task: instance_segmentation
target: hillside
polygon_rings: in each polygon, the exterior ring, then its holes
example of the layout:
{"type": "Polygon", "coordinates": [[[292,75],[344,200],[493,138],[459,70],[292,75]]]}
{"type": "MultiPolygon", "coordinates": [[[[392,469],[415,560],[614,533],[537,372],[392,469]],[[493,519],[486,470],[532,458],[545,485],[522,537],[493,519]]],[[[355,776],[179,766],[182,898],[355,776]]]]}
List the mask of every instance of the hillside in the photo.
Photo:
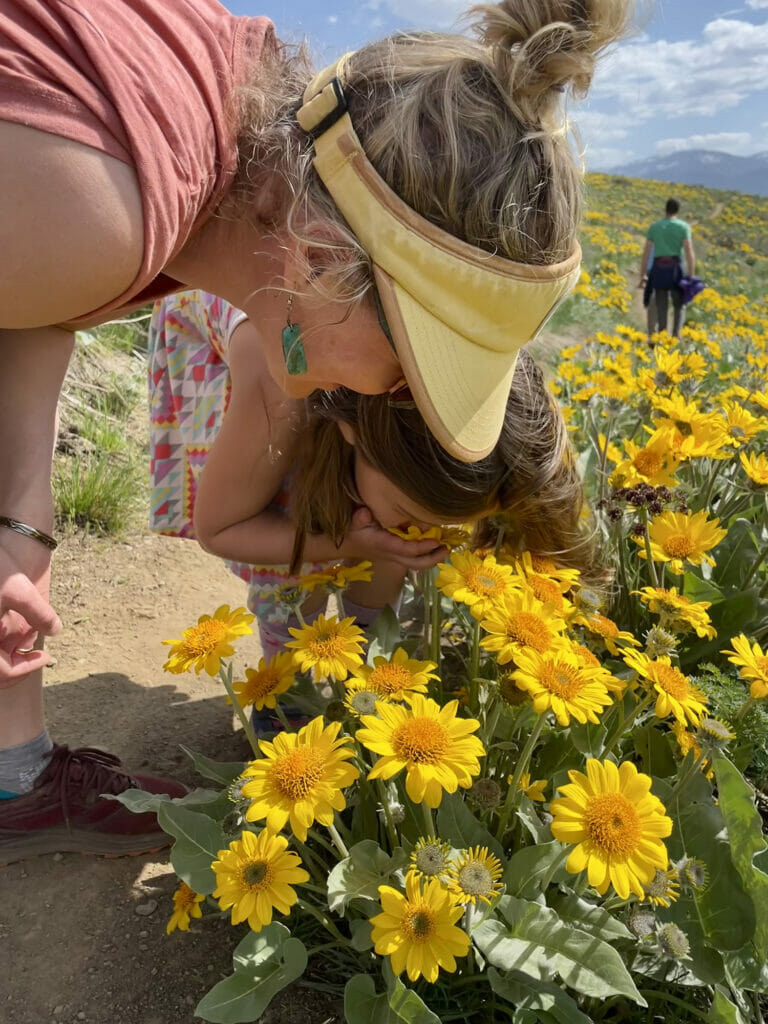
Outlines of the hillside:
{"type": "Polygon", "coordinates": [[[686,150],[663,156],[650,157],[616,168],[611,172],[615,175],[623,175],[634,178],[651,179],[673,183],[681,183],[719,189],[729,189],[763,196],[768,195],[768,153],[764,152],[746,156],[740,156],[712,150],[686,150]]]}

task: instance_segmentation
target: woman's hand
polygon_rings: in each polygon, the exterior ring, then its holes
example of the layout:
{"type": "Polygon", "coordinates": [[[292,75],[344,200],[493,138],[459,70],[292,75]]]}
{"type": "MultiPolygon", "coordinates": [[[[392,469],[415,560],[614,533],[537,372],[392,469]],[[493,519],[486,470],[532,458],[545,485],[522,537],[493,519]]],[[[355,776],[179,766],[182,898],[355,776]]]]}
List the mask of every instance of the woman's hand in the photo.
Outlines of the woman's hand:
{"type": "Polygon", "coordinates": [[[61,630],[61,622],[48,601],[49,553],[35,540],[14,536],[8,531],[3,531],[0,540],[0,688],[7,688],[15,685],[31,673],[50,663],[50,656],[43,650],[34,649],[39,635],[54,635],[61,630]],[[42,548],[38,553],[35,546],[42,548]]]}
{"type": "Polygon", "coordinates": [[[428,569],[447,558],[449,551],[434,540],[406,541],[392,534],[377,523],[367,507],[361,507],[355,511],[349,531],[341,546],[340,552],[345,557],[367,559],[373,562],[383,560],[396,563],[409,569],[418,570],[428,569]]]}

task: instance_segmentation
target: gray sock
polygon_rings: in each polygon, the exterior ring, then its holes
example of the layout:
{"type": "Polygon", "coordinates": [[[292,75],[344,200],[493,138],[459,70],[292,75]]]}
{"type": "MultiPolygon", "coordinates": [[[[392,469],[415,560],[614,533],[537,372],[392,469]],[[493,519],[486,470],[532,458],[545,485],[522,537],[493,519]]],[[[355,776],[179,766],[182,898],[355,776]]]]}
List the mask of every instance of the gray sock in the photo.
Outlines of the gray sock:
{"type": "Polygon", "coordinates": [[[47,766],[53,745],[47,730],[36,738],[23,744],[0,750],[0,798],[24,794],[31,791],[37,778],[47,766]]]}

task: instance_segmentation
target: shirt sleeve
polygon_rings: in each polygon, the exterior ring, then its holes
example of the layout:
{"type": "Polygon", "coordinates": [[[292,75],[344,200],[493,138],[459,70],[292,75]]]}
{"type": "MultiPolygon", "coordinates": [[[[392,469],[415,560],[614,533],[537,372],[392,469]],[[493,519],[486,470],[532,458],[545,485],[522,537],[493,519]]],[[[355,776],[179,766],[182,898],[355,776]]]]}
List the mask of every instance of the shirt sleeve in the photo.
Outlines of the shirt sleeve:
{"type": "Polygon", "coordinates": [[[647,240],[649,240],[655,243],[656,242],[655,231],[656,225],[652,224],[649,228],[646,236],[647,240]]]}

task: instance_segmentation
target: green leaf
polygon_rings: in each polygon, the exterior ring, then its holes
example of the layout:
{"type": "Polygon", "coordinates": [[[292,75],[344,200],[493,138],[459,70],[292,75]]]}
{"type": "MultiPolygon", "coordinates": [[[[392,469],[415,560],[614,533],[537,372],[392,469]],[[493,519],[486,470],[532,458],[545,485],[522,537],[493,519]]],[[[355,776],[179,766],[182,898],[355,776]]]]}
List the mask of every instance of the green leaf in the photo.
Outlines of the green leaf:
{"type": "Polygon", "coordinates": [[[198,893],[210,895],[216,887],[216,879],[211,867],[212,862],[218,858],[218,852],[229,847],[221,827],[205,815],[169,803],[160,805],[158,812],[158,822],[165,832],[175,837],[170,859],[176,874],[198,893]]]}
{"type": "Polygon", "coordinates": [[[504,855],[501,845],[483,826],[470,810],[461,794],[457,792],[452,794],[445,793],[437,813],[437,828],[440,838],[448,842],[457,849],[468,849],[475,846],[487,847],[491,853],[503,860],[504,855]]]}
{"type": "Polygon", "coordinates": [[[726,952],[723,956],[728,983],[736,990],[745,990],[768,993],[768,965],[764,959],[758,960],[755,955],[753,947],[749,946],[737,951],[726,952]]]}
{"type": "Polygon", "coordinates": [[[368,839],[357,844],[351,848],[350,855],[335,866],[328,877],[328,902],[331,910],[341,913],[353,899],[362,899],[378,901],[378,887],[388,883],[391,874],[405,865],[408,859],[406,853],[399,847],[390,858],[375,841],[368,839]]]}
{"type": "Polygon", "coordinates": [[[350,923],[351,939],[351,944],[354,949],[359,952],[364,952],[373,948],[372,931],[372,926],[368,920],[362,919],[356,919],[350,923]]]}
{"type": "Polygon", "coordinates": [[[157,813],[161,806],[176,806],[185,807],[192,810],[199,808],[202,812],[205,806],[210,805],[221,799],[221,792],[205,789],[197,789],[193,790],[182,797],[172,798],[166,793],[154,794],[138,789],[129,789],[118,795],[104,794],[107,798],[119,801],[131,811],[138,814],[148,812],[157,813]]]}
{"type": "Polygon", "coordinates": [[[667,778],[674,775],[678,768],[666,733],[662,733],[653,722],[641,728],[633,729],[632,736],[632,741],[636,751],[643,763],[643,769],[649,776],[667,778]]]}
{"type": "Polygon", "coordinates": [[[234,974],[216,984],[199,1003],[195,1011],[196,1015],[213,1024],[244,1024],[259,1020],[275,995],[302,975],[307,965],[307,950],[300,940],[290,937],[280,943],[276,950],[269,940],[252,958],[241,954],[240,959],[236,961],[234,974]]]}
{"type": "Polygon", "coordinates": [[[720,989],[716,989],[714,998],[707,1016],[707,1020],[713,1024],[745,1024],[744,1020],[736,1005],[731,1002],[720,989]]]}
{"type": "Polygon", "coordinates": [[[564,921],[571,923],[601,940],[611,943],[621,939],[633,939],[632,934],[620,920],[604,909],[573,894],[566,894],[555,892],[548,899],[549,904],[564,921]]]}
{"type": "Polygon", "coordinates": [[[574,722],[570,728],[569,733],[573,746],[582,754],[588,757],[596,757],[600,755],[604,747],[607,734],[607,727],[599,723],[597,724],[588,722],[581,724],[574,722]]]}
{"type": "MultiPolygon", "coordinates": [[[[683,856],[698,858],[706,865],[710,882],[703,892],[694,894],[696,923],[701,925],[707,944],[720,951],[741,949],[753,937],[755,926],[755,913],[753,905],[733,864],[725,832],[725,823],[719,809],[710,802],[688,801],[682,806],[675,800],[665,805],[675,824],[673,834],[668,841],[670,852],[675,860],[683,856]]],[[[687,923],[678,918],[685,904],[681,898],[680,905],[674,904],[665,914],[687,931],[687,923]]],[[[658,785],[659,795],[664,803],[662,786],[658,785]]],[[[700,785],[702,780],[693,780],[700,785]]]]}
{"type": "Polygon", "coordinates": [[[583,994],[603,998],[616,994],[628,996],[642,1006],[646,1005],[618,953],[607,943],[561,920],[553,909],[507,895],[498,901],[497,908],[504,920],[488,918],[472,931],[473,940],[492,965],[503,970],[519,970],[535,980],[548,981],[556,971],[565,984],[583,994]]]}
{"type": "Polygon", "coordinates": [[[216,782],[223,786],[227,786],[242,774],[245,767],[245,762],[217,762],[180,744],[181,748],[192,761],[197,772],[203,777],[216,782]]]}
{"type": "Polygon", "coordinates": [[[765,850],[766,842],[762,833],[762,820],[754,802],[754,791],[733,764],[725,756],[714,756],[713,761],[718,786],[719,808],[727,826],[732,861],[753,903],[755,910],[755,925],[754,942],[758,959],[765,959],[768,954],[768,875],[755,866],[754,858],[765,850]]]}
{"type": "Polygon", "coordinates": [[[533,1019],[549,1024],[592,1024],[591,1018],[582,1013],[572,998],[556,985],[544,981],[534,980],[522,973],[515,971],[502,974],[491,966],[488,971],[488,979],[493,992],[514,1004],[517,1010],[537,1011],[533,1019]]]}
{"type": "Polygon", "coordinates": [[[401,632],[399,619],[390,605],[386,605],[376,617],[371,625],[365,628],[369,639],[367,658],[368,664],[373,666],[373,659],[377,656],[391,657],[400,640],[401,632]]]}
{"type": "Polygon", "coordinates": [[[541,883],[550,873],[559,861],[564,862],[567,855],[567,849],[557,841],[522,848],[510,857],[503,875],[502,880],[509,894],[526,899],[533,899],[539,894],[541,883]]]}
{"type": "Polygon", "coordinates": [[[440,1018],[433,1014],[415,992],[407,988],[399,979],[395,979],[391,992],[376,994],[374,980],[371,976],[358,974],[349,979],[345,987],[344,998],[344,1006],[345,1020],[350,1024],[440,1024],[440,1018]]]}

